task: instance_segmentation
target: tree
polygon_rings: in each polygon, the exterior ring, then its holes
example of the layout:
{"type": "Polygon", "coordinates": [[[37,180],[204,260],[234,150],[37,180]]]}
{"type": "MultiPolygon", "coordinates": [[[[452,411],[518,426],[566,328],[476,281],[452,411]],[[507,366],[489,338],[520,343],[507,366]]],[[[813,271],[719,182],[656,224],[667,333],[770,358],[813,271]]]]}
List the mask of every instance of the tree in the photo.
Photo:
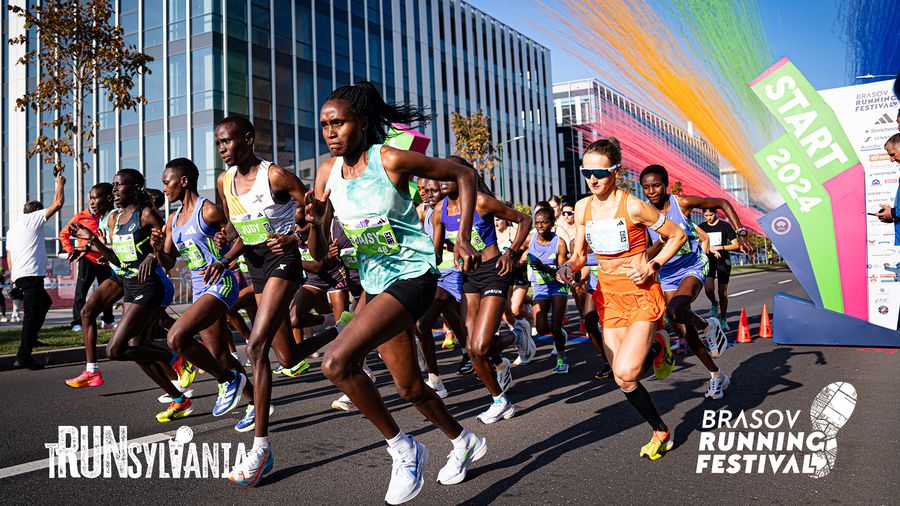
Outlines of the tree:
{"type": "MultiPolygon", "coordinates": [[[[41,74],[36,87],[16,100],[17,110],[32,109],[40,119],[39,133],[28,153],[28,158],[41,154],[44,162],[52,167],[56,175],[66,168],[62,157],[70,156],[76,169],[75,178],[76,210],[83,206],[83,175],[90,167],[84,156],[85,151],[96,153],[93,136],[97,122],[96,117],[85,113],[84,103],[96,92],[104,91],[113,108],[119,110],[136,109],[147,102],[142,96],[131,94],[135,76],[148,72],[147,64],[154,58],[137,51],[134,46],[125,47],[122,27],[109,24],[112,13],[109,0],[43,0],[40,5],[34,5],[28,10],[16,5],[9,5],[8,10],[22,18],[26,32],[34,27],[40,47],[30,49],[16,62],[21,65],[33,64],[40,60],[41,74]]],[[[10,45],[27,43],[27,35],[10,39],[10,45]]]]}
{"type": "Polygon", "coordinates": [[[673,183],[670,186],[668,193],[675,195],[681,195],[683,192],[683,188],[682,181],[678,180],[673,183]]]}
{"type": "Polygon", "coordinates": [[[455,137],[454,154],[467,160],[482,174],[487,173],[493,178],[493,169],[495,165],[495,148],[491,139],[490,118],[479,109],[472,115],[468,117],[461,115],[456,112],[451,113],[450,125],[455,137]]]}

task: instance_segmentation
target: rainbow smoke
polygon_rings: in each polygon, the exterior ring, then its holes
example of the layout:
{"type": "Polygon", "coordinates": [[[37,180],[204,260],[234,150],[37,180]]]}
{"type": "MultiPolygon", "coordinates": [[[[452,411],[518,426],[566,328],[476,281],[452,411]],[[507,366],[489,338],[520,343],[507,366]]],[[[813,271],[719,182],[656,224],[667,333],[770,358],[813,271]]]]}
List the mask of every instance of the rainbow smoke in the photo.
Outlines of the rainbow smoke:
{"type": "Polygon", "coordinates": [[[652,108],[672,112],[682,122],[691,121],[723,158],[745,178],[752,196],[763,206],[774,207],[784,202],[755,164],[752,153],[776,135],[760,104],[753,101],[746,84],[766,68],[772,59],[758,23],[751,20],[759,18],[750,0],[739,0],[733,3],[678,0],[666,18],[677,21],[670,26],[664,23],[658,13],[644,0],[563,0],[564,6],[558,9],[543,5],[565,28],[555,36],[587,65],[615,87],[652,108]],[[677,37],[672,30],[678,30],[681,36],[677,37]]]}

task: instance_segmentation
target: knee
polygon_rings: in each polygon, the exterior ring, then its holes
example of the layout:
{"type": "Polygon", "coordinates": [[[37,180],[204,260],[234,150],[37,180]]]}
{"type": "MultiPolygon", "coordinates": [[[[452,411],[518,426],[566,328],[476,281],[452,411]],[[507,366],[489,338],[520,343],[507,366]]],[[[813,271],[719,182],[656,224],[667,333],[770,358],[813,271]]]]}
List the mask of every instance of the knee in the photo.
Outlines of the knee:
{"type": "Polygon", "coordinates": [[[82,321],[90,321],[94,315],[92,315],[93,308],[89,305],[85,304],[82,308],[80,312],[80,317],[82,321]]]}
{"type": "Polygon", "coordinates": [[[419,405],[429,400],[429,396],[423,381],[420,379],[410,384],[398,384],[397,386],[398,394],[405,400],[414,405],[419,405]]]}
{"type": "Polygon", "coordinates": [[[640,369],[628,368],[620,368],[613,365],[613,372],[617,385],[624,390],[630,390],[636,387],[640,377],[640,369]]]}
{"type": "Polygon", "coordinates": [[[124,360],[124,352],[125,346],[111,342],[106,345],[106,354],[109,359],[115,361],[120,361],[124,360]]]}
{"type": "Polygon", "coordinates": [[[329,349],[326,352],[320,367],[324,376],[332,382],[338,382],[347,378],[350,373],[350,360],[341,354],[329,349]]]}
{"type": "Polygon", "coordinates": [[[467,347],[470,358],[476,360],[484,359],[488,357],[490,349],[490,341],[482,339],[478,339],[476,340],[470,340],[467,347]]]}
{"type": "Polygon", "coordinates": [[[290,311],[290,324],[292,328],[298,329],[302,328],[302,324],[300,316],[298,311],[290,311]]]}
{"type": "Polygon", "coordinates": [[[596,311],[591,311],[584,315],[583,319],[586,328],[599,328],[599,317],[596,311]]]}
{"type": "Polygon", "coordinates": [[[671,322],[680,323],[685,323],[688,319],[691,311],[689,305],[678,303],[670,304],[667,308],[667,316],[671,322]]]}
{"type": "Polygon", "coordinates": [[[255,363],[262,361],[268,360],[268,357],[264,356],[263,351],[264,343],[259,339],[254,339],[251,335],[251,339],[246,343],[245,351],[250,359],[255,363]]]}
{"type": "Polygon", "coordinates": [[[184,345],[184,339],[185,333],[180,331],[177,325],[168,332],[166,341],[169,348],[174,352],[179,355],[183,355],[184,345]]]}

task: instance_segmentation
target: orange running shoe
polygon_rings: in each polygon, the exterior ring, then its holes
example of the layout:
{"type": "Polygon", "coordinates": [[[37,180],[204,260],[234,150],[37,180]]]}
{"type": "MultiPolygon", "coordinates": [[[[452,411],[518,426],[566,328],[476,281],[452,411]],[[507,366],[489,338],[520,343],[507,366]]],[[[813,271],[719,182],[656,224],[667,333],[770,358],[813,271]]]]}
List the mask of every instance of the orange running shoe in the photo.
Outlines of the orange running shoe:
{"type": "Polygon", "coordinates": [[[95,387],[103,385],[104,381],[100,372],[92,373],[86,370],[78,376],[74,378],[68,379],[65,381],[67,385],[73,388],[95,387]]]}

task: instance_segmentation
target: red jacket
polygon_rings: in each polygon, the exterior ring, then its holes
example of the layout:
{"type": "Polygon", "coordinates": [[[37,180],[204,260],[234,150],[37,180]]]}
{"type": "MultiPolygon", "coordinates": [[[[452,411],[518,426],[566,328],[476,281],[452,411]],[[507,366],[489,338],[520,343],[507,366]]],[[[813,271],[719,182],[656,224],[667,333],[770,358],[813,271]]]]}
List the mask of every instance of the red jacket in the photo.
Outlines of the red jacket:
{"type": "MultiPolygon", "coordinates": [[[[88,207],[74,216],[60,231],[59,238],[65,251],[69,253],[77,246],[83,246],[87,245],[88,241],[70,236],[69,227],[72,223],[77,222],[88,228],[96,234],[99,233],[99,220],[102,218],[94,215],[88,207]]],[[[88,253],[86,256],[91,262],[96,263],[103,256],[97,253],[88,253]]]]}

